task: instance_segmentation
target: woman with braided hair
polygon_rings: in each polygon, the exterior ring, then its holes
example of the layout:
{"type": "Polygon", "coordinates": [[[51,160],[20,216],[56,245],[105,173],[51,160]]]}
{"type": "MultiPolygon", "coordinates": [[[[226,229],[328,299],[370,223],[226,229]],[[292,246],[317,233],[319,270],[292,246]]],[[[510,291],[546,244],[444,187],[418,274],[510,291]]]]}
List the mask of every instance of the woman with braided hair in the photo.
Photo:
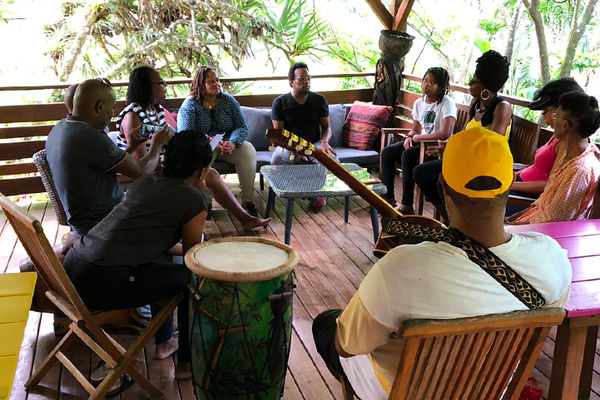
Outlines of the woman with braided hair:
{"type": "Polygon", "coordinates": [[[256,151],[250,142],[246,141],[248,134],[248,129],[239,104],[231,95],[222,92],[219,79],[214,69],[202,65],[196,72],[192,82],[190,94],[183,103],[178,113],[178,131],[193,129],[201,131],[208,137],[212,137],[218,134],[224,134],[223,139],[217,146],[214,152],[213,159],[221,160],[234,165],[240,184],[242,205],[250,215],[257,216],[258,212],[253,202],[254,184],[256,173],[256,151]]]}
{"type": "Polygon", "coordinates": [[[419,164],[420,150],[420,140],[447,140],[452,133],[457,116],[457,111],[454,101],[446,95],[449,87],[449,76],[447,71],[440,67],[432,67],[427,70],[422,80],[422,91],[424,96],[416,100],[413,107],[413,127],[405,140],[390,146],[385,147],[381,154],[382,166],[382,179],[387,188],[387,194],[383,197],[391,204],[395,205],[394,191],[395,169],[396,162],[401,161],[402,171],[403,194],[401,203],[398,207],[399,211],[406,214],[413,214],[413,200],[414,188],[413,169],[419,164]]]}

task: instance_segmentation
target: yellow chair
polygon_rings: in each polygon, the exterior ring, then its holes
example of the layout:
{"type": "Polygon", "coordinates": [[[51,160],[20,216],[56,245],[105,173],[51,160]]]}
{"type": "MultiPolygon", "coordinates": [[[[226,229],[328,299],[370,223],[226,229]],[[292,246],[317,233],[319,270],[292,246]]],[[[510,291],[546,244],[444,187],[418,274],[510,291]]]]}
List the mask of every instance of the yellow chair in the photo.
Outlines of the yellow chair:
{"type": "Polygon", "coordinates": [[[0,400],[9,398],[10,396],[24,332],[27,321],[37,277],[35,271],[30,273],[8,274],[0,274],[0,400]]]}

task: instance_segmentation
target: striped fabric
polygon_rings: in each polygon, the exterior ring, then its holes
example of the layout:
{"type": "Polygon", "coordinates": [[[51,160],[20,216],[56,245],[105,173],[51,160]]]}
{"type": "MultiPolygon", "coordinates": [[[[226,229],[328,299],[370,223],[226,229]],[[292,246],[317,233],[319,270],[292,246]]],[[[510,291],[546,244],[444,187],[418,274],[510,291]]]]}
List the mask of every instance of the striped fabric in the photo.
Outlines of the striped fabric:
{"type": "MultiPolygon", "coordinates": [[[[165,125],[165,116],[163,107],[157,103],[154,106],[157,111],[147,111],[136,103],[131,103],[123,109],[117,118],[116,123],[116,128],[119,133],[117,139],[116,143],[118,147],[124,150],[126,149],[127,139],[125,135],[120,129],[121,123],[125,115],[129,112],[135,112],[140,118],[143,124],[158,125],[165,125]]],[[[149,139],[146,143],[146,148],[150,147],[151,142],[149,139]]]]}
{"type": "Polygon", "coordinates": [[[388,106],[373,105],[365,102],[355,101],[347,117],[343,127],[343,135],[342,142],[344,146],[355,148],[361,150],[371,150],[382,128],[386,123],[392,111],[392,107],[388,106]]]}

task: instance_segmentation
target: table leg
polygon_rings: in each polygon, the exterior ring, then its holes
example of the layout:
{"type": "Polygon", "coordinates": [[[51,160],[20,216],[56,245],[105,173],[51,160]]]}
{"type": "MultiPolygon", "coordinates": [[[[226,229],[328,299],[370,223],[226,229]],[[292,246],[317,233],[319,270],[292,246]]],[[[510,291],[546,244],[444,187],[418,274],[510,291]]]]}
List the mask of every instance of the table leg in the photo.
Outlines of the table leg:
{"type": "Polygon", "coordinates": [[[372,225],[373,229],[374,239],[374,244],[378,242],[377,241],[379,236],[379,220],[377,211],[374,207],[370,206],[370,212],[372,225]]]}
{"type": "Polygon", "coordinates": [[[272,188],[270,186],[269,189],[268,198],[265,210],[265,214],[264,218],[266,219],[270,217],[270,213],[275,201],[275,194],[272,188]]]}
{"type": "Polygon", "coordinates": [[[293,198],[287,200],[286,212],[285,219],[285,239],[284,243],[288,245],[290,244],[291,236],[291,230],[293,218],[293,214],[294,200],[293,198]]]}
{"type": "Polygon", "coordinates": [[[587,331],[588,327],[571,327],[567,318],[559,327],[558,327],[553,358],[549,390],[547,400],[577,400],[578,392],[579,376],[580,378],[587,331]]]}
{"type": "Polygon", "coordinates": [[[349,217],[349,206],[350,200],[349,196],[345,196],[344,199],[344,222],[347,223],[348,223],[349,217]]]}
{"type": "Polygon", "coordinates": [[[587,327],[587,334],[584,351],[582,371],[579,383],[579,393],[578,398],[581,400],[585,400],[589,399],[591,392],[592,380],[594,369],[594,362],[596,346],[596,341],[598,333],[598,325],[587,327]]]}

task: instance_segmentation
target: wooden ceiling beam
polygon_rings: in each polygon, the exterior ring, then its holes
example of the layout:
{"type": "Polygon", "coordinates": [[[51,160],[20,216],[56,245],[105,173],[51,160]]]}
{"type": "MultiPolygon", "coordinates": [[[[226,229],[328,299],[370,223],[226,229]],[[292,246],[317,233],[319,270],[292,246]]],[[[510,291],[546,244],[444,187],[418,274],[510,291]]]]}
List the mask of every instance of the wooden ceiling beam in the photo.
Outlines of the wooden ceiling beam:
{"type": "MultiPolygon", "coordinates": [[[[365,0],[368,5],[370,6],[386,29],[393,29],[394,21],[394,17],[383,4],[380,0],[365,0]]],[[[395,2],[397,0],[391,0],[395,2]]]]}
{"type": "MultiPolygon", "coordinates": [[[[394,16],[393,26],[392,30],[406,31],[408,15],[409,15],[412,9],[415,0],[402,0],[402,1],[397,11],[394,16]]],[[[394,5],[395,0],[391,0],[393,1],[392,5],[394,5]]]]}

